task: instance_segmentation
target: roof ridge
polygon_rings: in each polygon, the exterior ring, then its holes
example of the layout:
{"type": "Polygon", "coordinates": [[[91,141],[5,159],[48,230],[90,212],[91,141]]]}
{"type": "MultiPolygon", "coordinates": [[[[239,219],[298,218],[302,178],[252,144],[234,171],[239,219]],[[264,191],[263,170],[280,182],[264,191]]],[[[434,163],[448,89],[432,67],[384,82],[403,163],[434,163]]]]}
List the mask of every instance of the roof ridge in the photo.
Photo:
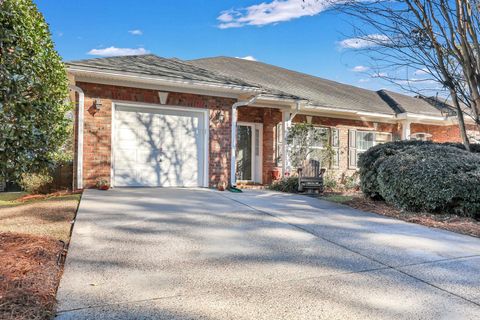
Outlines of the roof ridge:
{"type": "Polygon", "coordinates": [[[241,61],[244,63],[248,63],[265,65],[271,67],[281,70],[287,71],[299,75],[319,79],[319,80],[328,82],[332,84],[338,84],[344,86],[361,90],[368,92],[375,93],[376,91],[360,87],[345,83],[324,78],[303,72],[298,71],[275,65],[261,61],[255,60],[255,61],[239,58],[227,56],[214,56],[216,57],[211,57],[189,60],[189,62],[211,60],[222,58],[232,59],[241,61]]]}

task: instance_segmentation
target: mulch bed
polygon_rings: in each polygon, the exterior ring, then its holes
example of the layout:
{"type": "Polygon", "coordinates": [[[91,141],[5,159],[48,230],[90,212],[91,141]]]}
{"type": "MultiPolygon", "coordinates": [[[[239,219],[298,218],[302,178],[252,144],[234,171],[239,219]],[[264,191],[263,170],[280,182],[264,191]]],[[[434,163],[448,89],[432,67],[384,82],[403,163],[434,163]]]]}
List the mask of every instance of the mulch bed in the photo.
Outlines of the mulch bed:
{"type": "Polygon", "coordinates": [[[352,200],[346,201],[344,204],[354,208],[379,214],[403,220],[408,222],[415,223],[431,227],[443,229],[480,238],[480,221],[473,219],[450,214],[440,214],[418,213],[408,212],[397,209],[387,204],[383,201],[376,201],[360,196],[355,196],[352,200]]]}
{"type": "Polygon", "coordinates": [[[61,241],[46,237],[12,233],[0,233],[0,319],[50,319],[54,314],[56,289],[62,273],[62,266],[58,263],[64,247],[61,241]]]}
{"type": "Polygon", "coordinates": [[[46,194],[29,194],[22,197],[16,200],[18,202],[24,202],[32,200],[35,200],[48,199],[63,196],[82,193],[82,191],[73,191],[75,192],[69,191],[57,191],[57,192],[46,194]]]}

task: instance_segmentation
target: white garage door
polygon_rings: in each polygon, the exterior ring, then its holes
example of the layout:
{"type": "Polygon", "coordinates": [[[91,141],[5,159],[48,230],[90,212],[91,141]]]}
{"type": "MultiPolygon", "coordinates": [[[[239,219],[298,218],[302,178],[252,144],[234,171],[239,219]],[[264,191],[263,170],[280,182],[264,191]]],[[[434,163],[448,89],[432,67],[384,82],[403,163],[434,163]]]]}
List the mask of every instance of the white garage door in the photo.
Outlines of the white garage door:
{"type": "Polygon", "coordinates": [[[176,186],[204,186],[205,140],[205,124],[203,112],[167,109],[121,106],[117,105],[115,111],[114,138],[114,160],[113,164],[114,186],[159,186],[163,187],[176,186]]]}

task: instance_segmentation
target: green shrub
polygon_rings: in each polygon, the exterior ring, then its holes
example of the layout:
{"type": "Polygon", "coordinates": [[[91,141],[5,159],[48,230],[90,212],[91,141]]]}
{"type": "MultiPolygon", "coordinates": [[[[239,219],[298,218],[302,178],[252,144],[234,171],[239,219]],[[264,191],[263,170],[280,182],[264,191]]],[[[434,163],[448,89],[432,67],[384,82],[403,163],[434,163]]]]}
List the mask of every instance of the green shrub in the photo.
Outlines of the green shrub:
{"type": "Polygon", "coordinates": [[[293,177],[284,178],[272,183],[269,188],[272,190],[284,192],[295,193],[299,192],[298,191],[298,177],[292,176],[293,177]]]}
{"type": "Polygon", "coordinates": [[[432,144],[431,142],[415,141],[396,141],[375,146],[360,155],[358,164],[360,180],[360,188],[365,195],[372,198],[381,198],[377,181],[377,170],[381,163],[390,156],[395,155],[399,152],[410,147],[415,147],[432,144]]]}
{"type": "Polygon", "coordinates": [[[330,190],[334,190],[338,188],[338,182],[336,178],[330,175],[325,175],[324,178],[324,189],[330,190]]]}
{"type": "Polygon", "coordinates": [[[358,190],[358,189],[360,186],[359,174],[356,172],[350,176],[346,176],[344,179],[344,183],[343,184],[346,190],[358,190]]]}
{"type": "Polygon", "coordinates": [[[46,172],[40,173],[26,173],[22,174],[21,178],[19,183],[23,190],[31,194],[48,193],[50,190],[53,179],[51,175],[46,172]]]}
{"type": "Polygon", "coordinates": [[[480,218],[480,155],[462,150],[451,146],[429,143],[422,145],[412,146],[396,152],[394,155],[385,157],[377,167],[377,181],[379,194],[389,203],[399,208],[414,211],[443,212],[480,218]]]}
{"type": "MultiPolygon", "coordinates": [[[[465,146],[463,144],[459,143],[443,143],[442,145],[452,146],[460,149],[465,150],[465,146]]],[[[470,144],[470,151],[474,153],[480,153],[480,144],[470,144]]]]}

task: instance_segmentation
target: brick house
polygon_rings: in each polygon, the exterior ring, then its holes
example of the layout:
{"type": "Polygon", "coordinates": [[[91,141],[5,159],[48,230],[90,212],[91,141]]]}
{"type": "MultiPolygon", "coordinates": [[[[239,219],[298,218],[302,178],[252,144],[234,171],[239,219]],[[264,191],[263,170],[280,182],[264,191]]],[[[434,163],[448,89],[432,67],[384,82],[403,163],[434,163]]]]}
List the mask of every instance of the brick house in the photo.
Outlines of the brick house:
{"type": "MultiPolygon", "coordinates": [[[[235,185],[238,181],[270,184],[274,169],[286,175],[291,171],[284,136],[290,126],[302,122],[310,123],[327,134],[328,140],[321,142],[330,146],[334,152],[333,159],[324,165],[329,173],[338,177],[351,175],[355,171],[358,155],[375,144],[398,139],[428,139],[441,142],[460,142],[460,136],[454,112],[446,105],[427,98],[416,98],[383,90],[375,92],[252,61],[223,57],[187,61],[160,58],[154,55],[145,55],[82,60],[67,63],[73,98],[78,106],[76,110],[75,185],[79,188],[93,187],[98,179],[105,179],[113,186],[216,186],[221,183],[235,185]]],[[[470,123],[469,132],[474,138],[479,139],[475,126],[470,123]]]]}

